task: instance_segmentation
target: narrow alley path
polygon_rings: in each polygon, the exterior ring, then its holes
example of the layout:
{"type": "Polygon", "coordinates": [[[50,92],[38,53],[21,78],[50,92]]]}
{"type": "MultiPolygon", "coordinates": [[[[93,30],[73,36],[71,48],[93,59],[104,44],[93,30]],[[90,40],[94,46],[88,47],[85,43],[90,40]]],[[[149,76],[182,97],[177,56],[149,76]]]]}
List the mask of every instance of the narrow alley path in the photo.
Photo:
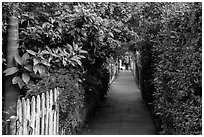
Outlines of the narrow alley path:
{"type": "Polygon", "coordinates": [[[117,78],[112,84],[109,91],[107,99],[104,104],[98,107],[96,113],[92,116],[85,129],[83,133],[85,135],[154,135],[155,133],[155,129],[153,124],[149,113],[146,107],[142,102],[141,94],[140,93],[136,85],[131,71],[122,71],[117,78]]]}

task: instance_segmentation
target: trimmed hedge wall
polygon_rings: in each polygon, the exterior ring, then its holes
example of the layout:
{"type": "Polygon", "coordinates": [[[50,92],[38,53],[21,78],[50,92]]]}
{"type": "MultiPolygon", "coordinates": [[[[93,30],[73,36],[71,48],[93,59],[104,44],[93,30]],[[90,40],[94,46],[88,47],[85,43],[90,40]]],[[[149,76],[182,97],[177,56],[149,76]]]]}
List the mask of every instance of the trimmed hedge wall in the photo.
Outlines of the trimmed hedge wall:
{"type": "MultiPolygon", "coordinates": [[[[141,41],[142,47],[141,53],[142,59],[142,92],[143,98],[147,104],[150,103],[151,108],[154,112],[154,118],[159,118],[159,126],[160,134],[182,134],[186,135],[197,134],[202,134],[202,64],[202,8],[201,3],[196,3],[191,6],[191,11],[174,15],[166,22],[153,34],[150,27],[149,31],[149,35],[153,35],[153,37],[147,37],[142,43],[141,41]]],[[[154,24],[158,26],[160,24],[154,24]]]]}

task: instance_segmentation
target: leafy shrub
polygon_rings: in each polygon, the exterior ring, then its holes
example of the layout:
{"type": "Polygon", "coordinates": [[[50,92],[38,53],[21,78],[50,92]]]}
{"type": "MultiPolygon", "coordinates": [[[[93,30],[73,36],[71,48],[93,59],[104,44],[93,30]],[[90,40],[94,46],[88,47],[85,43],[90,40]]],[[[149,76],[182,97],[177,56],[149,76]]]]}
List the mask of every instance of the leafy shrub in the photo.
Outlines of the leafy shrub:
{"type": "Polygon", "coordinates": [[[154,86],[152,82],[154,78],[153,75],[153,64],[154,66],[152,51],[152,47],[153,47],[152,43],[151,43],[147,41],[141,41],[142,46],[141,53],[141,67],[142,65],[141,74],[141,85],[140,90],[141,88],[142,97],[146,104],[151,103],[153,100],[152,94],[154,93],[154,86]]]}
{"type": "MultiPolygon", "coordinates": [[[[164,23],[160,30],[151,36],[148,40],[149,42],[146,49],[149,53],[147,57],[149,61],[151,56],[153,60],[149,65],[147,60],[144,65],[148,65],[149,69],[148,71],[144,70],[144,73],[153,72],[153,77],[148,77],[148,79],[145,83],[149,82],[155,89],[154,93],[148,90],[146,91],[152,95],[156,114],[161,118],[162,122],[161,129],[162,127],[162,134],[201,134],[201,94],[202,90],[201,89],[201,63],[202,65],[201,56],[201,36],[202,38],[201,29],[201,5],[194,3],[196,4],[191,5],[189,11],[187,10],[183,14],[177,13],[173,13],[164,23]]],[[[146,79],[144,75],[142,79],[146,79]]]]}
{"type": "Polygon", "coordinates": [[[201,36],[202,38],[201,29],[201,6],[196,4],[192,6],[191,12],[186,13],[183,15],[175,15],[171,18],[169,20],[170,23],[167,25],[169,29],[167,33],[160,32],[160,38],[162,34],[161,44],[157,45],[154,50],[158,52],[158,59],[155,65],[156,67],[154,83],[156,88],[156,92],[154,93],[156,110],[159,114],[163,122],[162,126],[164,134],[201,134],[201,105],[201,98],[202,93],[201,78],[202,67],[201,66],[202,62],[201,55],[201,36]]]}
{"type": "Polygon", "coordinates": [[[83,83],[86,92],[86,96],[88,100],[93,97],[97,99],[97,101],[98,101],[104,98],[105,95],[107,95],[107,92],[109,88],[109,79],[110,75],[108,69],[104,68],[100,69],[99,69],[94,73],[90,73],[90,72],[86,74],[85,73],[85,78],[84,85],[83,83]]]}
{"type": "Polygon", "coordinates": [[[143,40],[139,44],[143,45],[140,50],[141,54],[142,74],[141,92],[146,103],[151,103],[154,111],[153,118],[158,117],[161,119],[161,134],[202,134],[202,128],[201,114],[202,106],[201,98],[202,94],[202,80],[201,76],[202,68],[201,66],[202,62],[202,21],[202,8],[201,3],[148,3],[142,7],[142,13],[138,12],[137,14],[142,14],[141,23],[139,30],[143,40]]]}

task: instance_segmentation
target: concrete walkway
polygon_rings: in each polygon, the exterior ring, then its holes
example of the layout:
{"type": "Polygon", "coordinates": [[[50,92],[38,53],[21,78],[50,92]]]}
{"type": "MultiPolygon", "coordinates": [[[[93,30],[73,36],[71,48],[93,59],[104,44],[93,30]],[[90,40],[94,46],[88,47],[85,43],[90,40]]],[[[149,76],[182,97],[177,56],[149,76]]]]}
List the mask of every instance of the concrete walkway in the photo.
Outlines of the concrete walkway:
{"type": "Polygon", "coordinates": [[[109,91],[107,99],[104,104],[99,106],[96,111],[91,118],[86,127],[83,133],[83,135],[152,135],[156,134],[154,126],[149,113],[146,107],[142,102],[141,94],[140,93],[136,85],[131,71],[123,71],[121,72],[120,72],[118,77],[112,84],[109,91]]]}

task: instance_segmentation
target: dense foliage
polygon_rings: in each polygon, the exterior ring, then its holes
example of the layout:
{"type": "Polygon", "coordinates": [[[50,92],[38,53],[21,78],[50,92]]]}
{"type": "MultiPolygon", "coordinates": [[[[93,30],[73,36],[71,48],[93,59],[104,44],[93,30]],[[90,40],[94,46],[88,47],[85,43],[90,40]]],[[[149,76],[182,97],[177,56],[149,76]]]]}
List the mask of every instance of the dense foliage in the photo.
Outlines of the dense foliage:
{"type": "Polygon", "coordinates": [[[109,83],[109,75],[108,65],[110,58],[114,61],[123,56],[128,49],[135,53],[136,51],[141,53],[141,91],[143,99],[148,106],[150,106],[153,117],[159,119],[160,134],[201,134],[201,117],[202,77],[201,73],[202,55],[202,8],[201,3],[148,3],[144,2],[136,3],[107,3],[103,2],[95,3],[59,3],[3,3],[2,25],[3,41],[3,67],[5,75],[13,75],[13,84],[17,84],[24,89],[22,94],[27,94],[27,96],[40,93],[41,89],[47,89],[57,87],[61,87],[61,95],[65,97],[61,100],[61,105],[68,104],[71,105],[63,107],[61,115],[62,121],[61,125],[70,127],[66,134],[74,133],[76,126],[82,119],[77,113],[80,113],[86,103],[91,101],[95,98],[102,98],[107,94],[109,83]],[[19,25],[19,56],[14,58],[18,65],[9,69],[5,70],[6,65],[7,25],[7,17],[12,15],[16,16],[20,20],[19,25]],[[73,117],[73,119],[66,119],[69,117],[73,117]],[[73,101],[77,104],[71,104],[73,101]]]}
{"type": "Polygon", "coordinates": [[[196,4],[192,6],[190,11],[185,13],[180,13],[172,16],[169,20],[165,22],[167,27],[159,33],[161,39],[157,42],[161,42],[156,46],[154,46],[154,50],[159,53],[157,57],[156,65],[155,78],[154,80],[156,91],[154,94],[155,100],[155,105],[157,113],[161,118],[163,122],[164,122],[162,126],[165,134],[201,134],[202,128],[202,115],[201,117],[202,111],[201,107],[202,83],[201,73],[202,71],[202,41],[201,43],[202,35],[202,31],[201,27],[202,21],[201,15],[202,10],[201,5],[196,4]]]}
{"type": "MultiPolygon", "coordinates": [[[[119,34],[123,25],[122,21],[117,21],[113,19],[99,17],[101,16],[100,9],[96,11],[96,7],[101,5],[101,3],[4,3],[3,7],[5,10],[3,18],[3,33],[6,33],[7,16],[12,14],[12,9],[16,11],[20,21],[19,26],[19,56],[15,57],[15,60],[19,65],[8,69],[3,72],[7,75],[12,75],[16,76],[12,79],[13,84],[18,84],[20,88],[42,76],[43,74],[62,67],[71,68],[78,68],[83,67],[83,72],[85,75],[91,75],[97,70],[102,69],[106,69],[107,63],[107,59],[112,56],[116,59],[116,49],[120,42],[115,38],[120,36],[119,34]]],[[[3,45],[4,49],[6,46],[6,38],[4,38],[3,45]]],[[[96,77],[97,81],[101,79],[96,77]]],[[[107,6],[107,4],[102,4],[102,5],[107,6]]]]}
{"type": "Polygon", "coordinates": [[[142,16],[141,21],[142,22],[140,27],[134,28],[141,31],[140,36],[143,36],[143,41],[138,42],[137,46],[141,53],[142,77],[141,89],[144,101],[154,110],[154,117],[158,117],[161,121],[160,134],[201,134],[202,129],[201,112],[202,81],[201,77],[202,67],[202,41],[201,43],[202,35],[202,10],[201,3],[145,3],[141,11],[137,12],[135,16],[142,16]]]}
{"type": "Polygon", "coordinates": [[[49,75],[43,77],[43,80],[39,82],[35,85],[32,84],[28,85],[29,89],[27,94],[26,97],[29,98],[44,92],[44,93],[50,90],[57,88],[59,89],[59,95],[58,100],[60,112],[59,119],[59,128],[61,129],[65,129],[65,133],[68,134],[77,134],[77,132],[79,132],[82,127],[85,120],[85,111],[84,113],[86,103],[85,100],[85,92],[81,82],[80,81],[81,74],[77,71],[79,70],[73,70],[59,69],[54,72],[49,74],[49,75]]]}
{"type": "MultiPolygon", "coordinates": [[[[109,81],[108,58],[112,57],[114,60],[118,57],[116,55],[117,47],[120,42],[117,38],[122,31],[123,27],[123,23],[121,21],[117,21],[113,18],[109,18],[110,14],[105,18],[101,12],[102,8],[96,8],[98,7],[105,6],[109,11],[108,5],[113,6],[105,3],[3,3],[3,7],[4,11],[3,16],[3,33],[6,37],[7,29],[7,16],[16,16],[20,20],[19,25],[19,48],[18,46],[19,55],[15,56],[16,66],[4,70],[5,76],[11,75],[13,76],[12,83],[17,84],[21,89],[21,94],[27,97],[39,94],[59,86],[60,92],[59,102],[61,107],[60,114],[60,126],[66,129],[66,134],[75,134],[82,123],[84,123],[82,110],[86,110],[87,104],[96,100],[102,99],[107,93],[109,86],[109,81]],[[75,76],[77,72],[80,77],[75,76]]],[[[6,58],[7,38],[3,36],[3,52],[4,66],[6,66],[6,58]]],[[[122,37],[120,41],[124,41],[122,37]]]]}

